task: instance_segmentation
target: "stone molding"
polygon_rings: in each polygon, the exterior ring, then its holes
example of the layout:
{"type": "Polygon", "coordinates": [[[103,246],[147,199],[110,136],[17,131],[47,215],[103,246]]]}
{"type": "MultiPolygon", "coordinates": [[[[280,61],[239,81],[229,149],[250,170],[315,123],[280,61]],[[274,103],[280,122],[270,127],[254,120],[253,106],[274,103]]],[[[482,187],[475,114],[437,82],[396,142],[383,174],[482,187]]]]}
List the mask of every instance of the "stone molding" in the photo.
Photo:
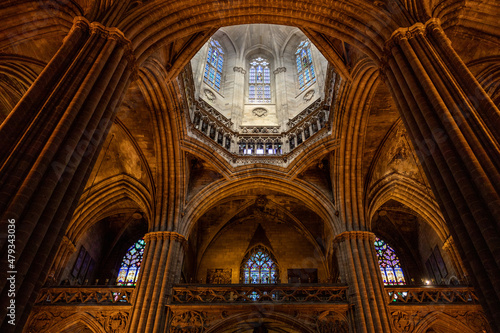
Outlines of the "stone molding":
{"type": "Polygon", "coordinates": [[[170,231],[158,231],[154,232],[151,232],[146,234],[143,238],[147,243],[152,240],[175,240],[182,243],[183,245],[188,242],[187,241],[186,237],[176,232],[170,231]]]}
{"type": "Polygon", "coordinates": [[[347,232],[343,232],[335,237],[333,241],[334,244],[342,242],[349,239],[365,239],[369,240],[373,242],[375,241],[375,234],[371,232],[367,231],[345,231],[347,232]]]}
{"type": "Polygon", "coordinates": [[[287,71],[286,67],[280,67],[273,71],[273,75],[274,73],[275,75],[281,73],[283,73],[287,71]]]}
{"type": "Polygon", "coordinates": [[[98,22],[91,22],[82,16],[76,16],[73,21],[73,25],[71,29],[67,36],[69,36],[73,31],[77,29],[88,30],[92,34],[96,34],[103,38],[110,40],[114,40],[120,44],[125,48],[125,56],[128,60],[131,67],[135,68],[136,61],[131,40],[127,38],[123,32],[119,29],[115,27],[107,27],[102,24],[98,22]]]}
{"type": "Polygon", "coordinates": [[[238,72],[242,74],[246,74],[246,70],[245,69],[241,67],[235,67],[237,66],[233,67],[233,71],[236,72],[238,72]]]}

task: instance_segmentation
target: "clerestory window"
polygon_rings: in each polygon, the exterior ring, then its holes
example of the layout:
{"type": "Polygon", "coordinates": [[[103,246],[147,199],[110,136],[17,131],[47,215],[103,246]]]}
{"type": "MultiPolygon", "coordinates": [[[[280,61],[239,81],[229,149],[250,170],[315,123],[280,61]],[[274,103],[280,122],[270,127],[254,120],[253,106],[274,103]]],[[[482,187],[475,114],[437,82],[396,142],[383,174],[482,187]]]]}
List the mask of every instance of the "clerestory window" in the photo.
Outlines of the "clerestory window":
{"type": "Polygon", "coordinates": [[[396,254],[393,248],[384,241],[377,237],[374,242],[375,248],[377,255],[384,285],[404,285],[406,284],[402,268],[401,267],[399,259],[396,254]]]}
{"type": "Polygon", "coordinates": [[[136,284],[142,260],[145,247],[146,244],[144,240],[140,239],[134,244],[130,247],[125,255],[122,260],[117,279],[117,285],[128,286],[135,286],[136,284]]]}
{"type": "Polygon", "coordinates": [[[206,64],[205,63],[204,81],[205,83],[220,92],[222,79],[224,60],[224,53],[222,48],[220,44],[217,40],[211,39],[209,45],[206,64]]]}
{"type": "Polygon", "coordinates": [[[271,103],[271,76],[269,64],[268,60],[261,57],[253,59],[250,63],[249,76],[249,103],[271,103]]]}
{"type": "Polygon", "coordinates": [[[299,89],[302,91],[316,81],[316,79],[312,57],[311,50],[311,45],[309,41],[305,40],[300,43],[295,54],[296,58],[296,64],[298,76],[299,89]]]}

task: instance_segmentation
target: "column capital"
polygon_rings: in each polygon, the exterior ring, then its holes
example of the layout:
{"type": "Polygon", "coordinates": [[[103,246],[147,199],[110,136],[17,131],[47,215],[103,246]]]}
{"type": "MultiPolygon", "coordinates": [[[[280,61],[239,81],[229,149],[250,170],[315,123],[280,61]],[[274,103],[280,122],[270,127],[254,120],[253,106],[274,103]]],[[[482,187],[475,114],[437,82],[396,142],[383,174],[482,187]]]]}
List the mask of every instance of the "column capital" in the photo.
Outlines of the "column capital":
{"type": "Polygon", "coordinates": [[[286,72],[287,71],[286,67],[281,67],[277,68],[277,69],[273,71],[273,74],[277,75],[277,74],[286,72]]]}
{"type": "Polygon", "coordinates": [[[397,29],[392,33],[390,38],[385,42],[385,49],[391,49],[395,45],[399,44],[400,41],[404,39],[410,39],[418,35],[425,35],[427,31],[437,29],[441,29],[441,22],[439,18],[432,18],[424,23],[418,22],[409,27],[401,27],[397,29]]]}
{"type": "Polygon", "coordinates": [[[445,241],[442,247],[444,250],[453,249],[454,247],[454,241],[451,235],[445,240],[445,241]]]}
{"type": "Polygon", "coordinates": [[[77,29],[86,30],[90,33],[99,35],[99,36],[108,40],[113,40],[124,47],[127,59],[128,59],[130,66],[134,68],[136,60],[133,52],[133,48],[131,40],[127,38],[123,32],[119,29],[115,27],[108,27],[98,22],[91,22],[82,16],[76,16],[73,21],[73,26],[68,34],[77,29]]]}
{"type": "Polygon", "coordinates": [[[183,244],[184,246],[187,242],[187,238],[184,236],[176,232],[170,231],[157,231],[155,232],[150,232],[146,234],[143,238],[146,242],[148,242],[152,240],[175,240],[183,244]]]}
{"type": "Polygon", "coordinates": [[[336,244],[344,241],[350,239],[366,239],[371,241],[375,241],[375,234],[369,231],[346,231],[339,234],[334,238],[333,243],[336,244]]]}
{"type": "Polygon", "coordinates": [[[67,249],[72,253],[76,251],[76,247],[74,243],[65,235],[64,234],[62,241],[62,246],[63,246],[67,249]]]}

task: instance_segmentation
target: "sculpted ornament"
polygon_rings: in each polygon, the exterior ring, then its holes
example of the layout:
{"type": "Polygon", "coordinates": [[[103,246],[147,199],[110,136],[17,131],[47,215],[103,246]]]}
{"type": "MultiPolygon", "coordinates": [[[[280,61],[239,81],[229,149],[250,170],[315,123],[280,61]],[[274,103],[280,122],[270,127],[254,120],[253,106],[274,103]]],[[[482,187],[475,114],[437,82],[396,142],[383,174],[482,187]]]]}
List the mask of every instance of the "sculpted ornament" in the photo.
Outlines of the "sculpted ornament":
{"type": "Polygon", "coordinates": [[[181,313],[175,314],[172,319],[170,327],[170,332],[181,333],[187,333],[185,332],[194,333],[200,333],[204,331],[204,326],[207,314],[205,312],[191,311],[187,311],[181,313]]]}
{"type": "Polygon", "coordinates": [[[210,90],[209,89],[205,89],[204,92],[205,95],[208,100],[213,101],[216,99],[216,95],[210,90]]]}
{"type": "Polygon", "coordinates": [[[267,115],[268,111],[267,109],[263,108],[256,108],[252,110],[252,113],[256,116],[261,117],[265,117],[267,115]]]}
{"type": "Polygon", "coordinates": [[[315,93],[315,90],[310,90],[304,95],[303,99],[306,101],[310,101],[313,97],[315,93]]]}
{"type": "Polygon", "coordinates": [[[322,333],[348,333],[349,331],[347,322],[343,316],[335,312],[331,311],[326,311],[322,313],[317,317],[316,324],[317,332],[322,333]]]}

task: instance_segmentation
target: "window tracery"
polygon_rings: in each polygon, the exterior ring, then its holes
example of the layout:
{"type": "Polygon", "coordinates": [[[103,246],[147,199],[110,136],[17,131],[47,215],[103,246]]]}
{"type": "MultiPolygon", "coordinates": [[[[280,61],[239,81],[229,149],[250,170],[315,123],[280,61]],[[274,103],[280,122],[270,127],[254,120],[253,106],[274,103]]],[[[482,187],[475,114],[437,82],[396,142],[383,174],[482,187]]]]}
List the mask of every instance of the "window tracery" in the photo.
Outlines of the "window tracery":
{"type": "Polygon", "coordinates": [[[221,86],[223,69],[224,61],[224,52],[221,45],[217,40],[211,39],[209,45],[204,75],[204,82],[218,91],[220,91],[221,86]]]}
{"type": "Polygon", "coordinates": [[[305,40],[300,43],[295,54],[296,58],[296,63],[298,76],[299,88],[302,91],[316,81],[315,71],[312,59],[311,49],[311,45],[309,41],[305,40]]]}
{"type": "Polygon", "coordinates": [[[384,285],[404,285],[406,284],[402,268],[401,268],[399,259],[396,254],[393,248],[380,238],[376,237],[374,242],[375,248],[377,255],[384,285]]]}
{"type": "Polygon", "coordinates": [[[140,268],[146,243],[142,238],[130,247],[125,255],[122,260],[117,279],[117,285],[128,286],[135,286],[136,284],[140,268]]]}
{"type": "Polygon", "coordinates": [[[241,274],[243,283],[248,284],[257,284],[261,283],[266,284],[278,282],[278,269],[275,258],[269,250],[262,245],[258,245],[249,251],[243,260],[241,268],[241,274]]]}
{"type": "Polygon", "coordinates": [[[271,103],[271,79],[270,81],[271,74],[268,60],[261,57],[258,57],[251,61],[250,65],[249,74],[249,102],[254,103],[271,103]]]}

